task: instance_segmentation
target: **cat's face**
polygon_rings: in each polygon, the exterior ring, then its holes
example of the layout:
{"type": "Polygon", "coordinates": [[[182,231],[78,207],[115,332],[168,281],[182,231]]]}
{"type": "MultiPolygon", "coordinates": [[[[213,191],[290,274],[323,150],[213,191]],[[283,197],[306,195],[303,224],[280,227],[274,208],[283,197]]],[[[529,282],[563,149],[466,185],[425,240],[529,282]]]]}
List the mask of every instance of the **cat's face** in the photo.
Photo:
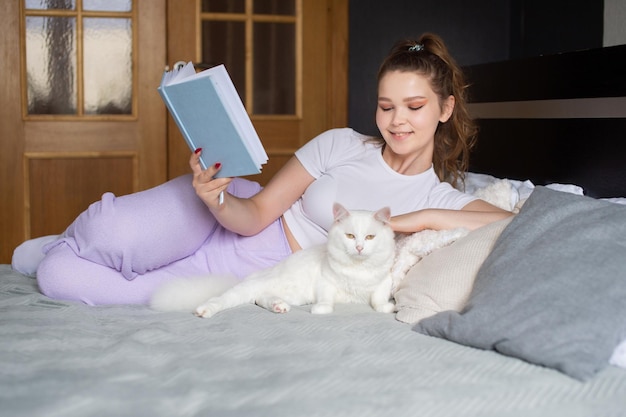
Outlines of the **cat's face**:
{"type": "Polygon", "coordinates": [[[387,251],[394,246],[394,234],[388,224],[390,216],[390,211],[388,207],[375,212],[365,211],[349,211],[340,205],[335,203],[334,210],[335,221],[329,233],[329,243],[333,244],[336,248],[340,246],[346,254],[352,257],[367,257],[373,254],[382,251],[387,251]]]}

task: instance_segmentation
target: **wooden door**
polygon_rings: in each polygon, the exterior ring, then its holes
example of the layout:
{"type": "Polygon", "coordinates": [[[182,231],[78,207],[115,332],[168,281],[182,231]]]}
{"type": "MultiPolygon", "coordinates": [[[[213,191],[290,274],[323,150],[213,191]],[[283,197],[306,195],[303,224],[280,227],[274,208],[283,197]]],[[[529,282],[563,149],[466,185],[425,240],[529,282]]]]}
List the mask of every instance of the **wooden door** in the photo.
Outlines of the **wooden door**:
{"type": "Polygon", "coordinates": [[[165,110],[156,90],[166,61],[166,0],[97,2],[86,0],[74,2],[60,1],[2,0],[0,54],[0,105],[2,109],[0,113],[0,262],[8,263],[15,247],[25,239],[61,232],[81,211],[108,190],[120,195],[151,187],[166,180],[166,133],[165,110]],[[124,86],[111,74],[125,72],[130,85],[124,86]],[[42,83],[38,76],[51,77],[42,83]]]}
{"type": "MultiPolygon", "coordinates": [[[[201,12],[203,4],[242,4],[249,10],[255,9],[253,0],[212,1],[208,0],[93,1],[68,2],[57,0],[0,0],[3,9],[0,18],[4,33],[0,40],[0,107],[0,262],[9,263],[15,247],[26,239],[61,232],[81,211],[107,191],[120,195],[148,188],[176,176],[189,172],[187,164],[189,153],[173,121],[167,118],[165,108],[156,90],[165,65],[182,60],[204,61],[201,28],[208,15],[201,12]],[[62,17],[69,20],[87,18],[102,19],[111,18],[110,14],[95,10],[69,11],[57,8],[69,3],[83,6],[91,4],[108,5],[133,4],[129,11],[113,11],[113,18],[129,19],[132,36],[132,104],[121,115],[114,105],[111,113],[95,114],[88,108],[88,71],[79,65],[108,68],[98,60],[99,49],[88,46],[83,39],[85,28],[74,23],[75,61],[71,71],[76,80],[74,94],[78,97],[72,114],[32,114],[29,99],[28,49],[25,26],[28,18],[62,17]],[[53,6],[51,11],[25,10],[43,4],[53,6]]],[[[294,112],[277,114],[248,110],[271,159],[262,174],[253,178],[263,183],[308,139],[328,128],[345,126],[347,119],[347,54],[348,0],[294,0],[294,16],[268,19],[295,21],[298,29],[293,32],[293,55],[297,62],[293,76],[294,112]]],[[[230,44],[234,49],[244,48],[249,63],[254,32],[250,32],[244,44],[230,44]]],[[[51,33],[65,38],[64,25],[58,25],[51,33]]],[[[68,65],[64,57],[53,56],[55,65],[68,65]]],[[[256,3],[271,5],[293,0],[274,0],[256,3]]],[[[248,80],[254,80],[254,71],[245,71],[248,80]]],[[[266,19],[265,12],[248,21],[266,19]]],[[[53,85],[59,95],[62,90],[62,83],[53,85]]]]}
{"type": "MultiPolygon", "coordinates": [[[[192,61],[209,66],[224,63],[233,79],[269,157],[269,162],[264,168],[262,174],[251,178],[264,184],[293,154],[295,150],[312,137],[332,127],[345,127],[347,122],[348,0],[232,0],[226,1],[168,0],[168,63],[172,65],[179,61],[192,61]]],[[[189,172],[188,161],[190,153],[172,119],[168,117],[168,174],[170,178],[189,172]]]]}

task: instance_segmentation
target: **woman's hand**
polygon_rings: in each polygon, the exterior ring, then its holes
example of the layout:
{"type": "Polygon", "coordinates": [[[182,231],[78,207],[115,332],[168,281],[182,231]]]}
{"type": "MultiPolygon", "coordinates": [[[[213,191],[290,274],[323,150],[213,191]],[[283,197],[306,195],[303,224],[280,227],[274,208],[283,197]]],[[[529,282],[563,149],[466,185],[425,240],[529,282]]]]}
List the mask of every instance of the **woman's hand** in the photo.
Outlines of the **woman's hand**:
{"type": "Polygon", "coordinates": [[[472,230],[476,229],[496,221],[499,221],[514,214],[496,207],[482,200],[474,200],[460,210],[438,209],[425,209],[392,217],[390,223],[394,231],[401,233],[412,233],[421,231],[427,229],[437,230],[450,229],[462,227],[472,230]]]}
{"type": "Polygon", "coordinates": [[[258,233],[282,215],[304,192],[314,179],[302,165],[294,155],[257,194],[247,198],[237,197],[225,192],[233,178],[213,178],[221,166],[212,166],[203,171],[198,160],[201,150],[191,155],[190,164],[193,174],[193,179],[192,183],[196,193],[208,207],[220,224],[227,229],[247,237],[258,233]],[[220,192],[224,192],[224,198],[223,204],[220,205],[220,192]]]}
{"type": "Polygon", "coordinates": [[[219,162],[205,170],[202,169],[199,159],[203,149],[198,149],[191,155],[189,163],[193,173],[193,179],[192,184],[196,193],[205,204],[212,210],[217,210],[220,206],[220,194],[223,193],[226,195],[225,191],[233,178],[214,178],[215,174],[220,170],[221,166],[219,162]]]}

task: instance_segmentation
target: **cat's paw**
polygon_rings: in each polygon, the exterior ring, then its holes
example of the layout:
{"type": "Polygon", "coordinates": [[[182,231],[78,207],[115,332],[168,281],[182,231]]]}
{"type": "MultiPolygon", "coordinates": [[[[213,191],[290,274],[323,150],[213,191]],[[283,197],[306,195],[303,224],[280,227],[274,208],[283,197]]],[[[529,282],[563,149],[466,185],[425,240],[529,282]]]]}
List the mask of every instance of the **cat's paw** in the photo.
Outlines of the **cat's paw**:
{"type": "Polygon", "coordinates": [[[209,318],[216,314],[219,310],[213,306],[209,304],[204,304],[198,307],[197,307],[194,313],[197,317],[204,318],[209,318]]]}
{"type": "Polygon", "coordinates": [[[290,311],[290,305],[285,302],[281,300],[275,300],[271,305],[271,310],[275,313],[286,313],[290,311]]]}
{"type": "Polygon", "coordinates": [[[319,304],[314,304],[311,308],[311,313],[314,314],[329,314],[333,312],[333,306],[329,304],[325,304],[317,303],[319,304]]]}
{"type": "Polygon", "coordinates": [[[384,304],[375,305],[373,306],[374,310],[378,312],[385,313],[391,313],[395,311],[395,304],[392,302],[382,303],[384,304]]]}

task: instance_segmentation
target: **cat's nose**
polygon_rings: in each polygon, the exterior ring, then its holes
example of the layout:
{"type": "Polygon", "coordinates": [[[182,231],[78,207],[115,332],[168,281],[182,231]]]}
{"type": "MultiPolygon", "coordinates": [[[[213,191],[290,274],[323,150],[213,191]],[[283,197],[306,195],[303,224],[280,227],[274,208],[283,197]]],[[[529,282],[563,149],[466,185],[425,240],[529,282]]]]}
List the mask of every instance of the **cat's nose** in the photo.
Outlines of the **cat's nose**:
{"type": "Polygon", "coordinates": [[[356,249],[360,254],[362,252],[363,248],[363,246],[362,245],[358,245],[357,244],[356,249]]]}

